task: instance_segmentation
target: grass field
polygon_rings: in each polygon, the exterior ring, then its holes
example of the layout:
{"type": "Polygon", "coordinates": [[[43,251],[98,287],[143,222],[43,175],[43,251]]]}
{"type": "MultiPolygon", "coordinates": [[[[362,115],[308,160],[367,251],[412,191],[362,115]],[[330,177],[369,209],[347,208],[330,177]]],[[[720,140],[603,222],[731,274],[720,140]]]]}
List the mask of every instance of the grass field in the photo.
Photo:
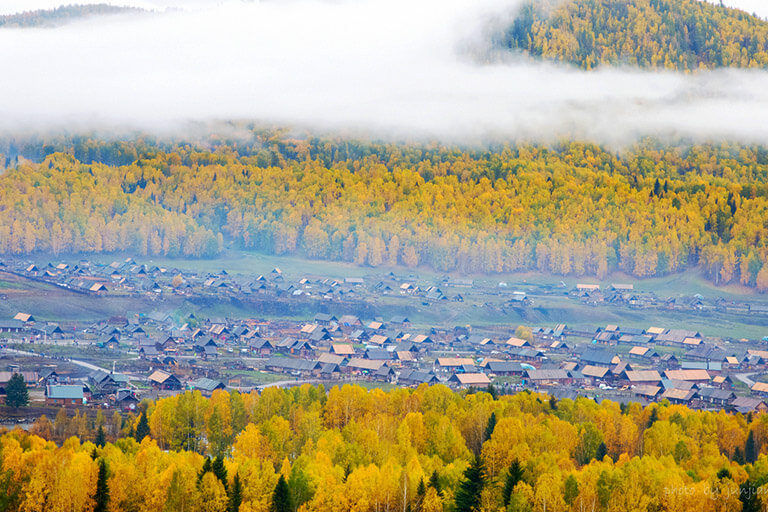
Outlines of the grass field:
{"type": "MultiPolygon", "coordinates": [[[[452,275],[456,277],[475,279],[476,286],[471,290],[454,289],[449,292],[466,294],[464,303],[448,302],[426,305],[416,299],[401,297],[397,293],[370,298],[368,309],[385,318],[397,314],[407,315],[416,328],[463,325],[513,330],[517,325],[550,326],[559,323],[588,326],[612,324],[641,328],[654,326],[698,330],[709,336],[759,339],[768,333],[768,318],[719,313],[686,312],[585,305],[565,296],[537,296],[531,308],[500,308],[501,299],[493,294],[499,282],[507,283],[507,290],[529,290],[541,285],[562,286],[564,292],[580,282],[598,283],[605,287],[615,282],[632,283],[638,292],[652,292],[661,298],[700,295],[708,299],[721,297],[730,301],[768,302],[767,297],[740,285],[717,287],[694,269],[670,276],[640,280],[617,272],[600,281],[592,278],[551,276],[533,272],[505,275],[452,275]]],[[[158,311],[169,312],[179,320],[191,313],[211,317],[308,319],[321,308],[319,303],[300,303],[277,316],[269,314],[257,305],[167,297],[161,303],[133,297],[113,297],[106,299],[69,293],[56,287],[34,282],[21,282],[1,276],[0,293],[8,298],[0,301],[0,318],[12,317],[17,311],[28,311],[44,319],[96,320],[111,316],[158,311]]],[[[190,260],[159,258],[135,258],[139,262],[200,272],[217,272],[223,269],[232,274],[267,274],[278,266],[289,281],[305,276],[338,278],[363,276],[369,284],[381,279],[391,271],[421,285],[436,284],[445,288],[440,282],[446,275],[422,268],[359,267],[349,263],[318,261],[294,257],[281,257],[229,249],[222,257],[209,260],[190,260]]],[[[128,255],[97,255],[90,258],[96,262],[107,263],[124,260],[128,255]]],[[[335,314],[357,313],[340,305],[335,314]]],[[[39,263],[62,259],[40,256],[39,263]]]]}

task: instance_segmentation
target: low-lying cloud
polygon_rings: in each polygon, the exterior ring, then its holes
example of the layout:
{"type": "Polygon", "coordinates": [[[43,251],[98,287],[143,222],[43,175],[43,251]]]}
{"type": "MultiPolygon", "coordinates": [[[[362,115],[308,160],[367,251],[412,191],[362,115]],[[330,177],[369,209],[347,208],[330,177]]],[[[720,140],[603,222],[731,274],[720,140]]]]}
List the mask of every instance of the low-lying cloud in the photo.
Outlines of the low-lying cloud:
{"type": "MultiPolygon", "coordinates": [[[[519,60],[484,59],[483,51],[491,36],[485,31],[493,18],[511,15],[516,0],[281,0],[212,2],[200,0],[191,11],[170,10],[149,15],[112,16],[78,22],[53,29],[0,29],[0,52],[3,56],[3,76],[0,82],[0,130],[25,130],[115,128],[173,130],[191,121],[242,119],[349,132],[435,137],[447,139],[579,137],[620,143],[644,135],[692,137],[698,139],[733,138],[751,142],[768,142],[768,71],[727,70],[690,75],[619,68],[586,73],[570,67],[519,60]]],[[[172,0],[127,3],[157,10],[176,6],[172,0]]]]}

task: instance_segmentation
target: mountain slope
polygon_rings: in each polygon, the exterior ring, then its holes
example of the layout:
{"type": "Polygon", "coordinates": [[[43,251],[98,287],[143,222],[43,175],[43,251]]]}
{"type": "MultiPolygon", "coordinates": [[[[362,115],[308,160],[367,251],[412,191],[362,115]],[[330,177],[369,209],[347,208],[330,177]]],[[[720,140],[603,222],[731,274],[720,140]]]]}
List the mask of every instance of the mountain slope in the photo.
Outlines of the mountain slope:
{"type": "Polygon", "coordinates": [[[123,7],[104,4],[94,4],[90,5],[73,5],[63,6],[53,9],[43,9],[8,15],[0,16],[0,28],[19,28],[50,27],[59,26],[80,19],[92,16],[146,12],[142,9],[134,7],[123,7]]]}
{"type": "Polygon", "coordinates": [[[625,64],[648,68],[662,68],[688,71],[724,67],[766,67],[768,63],[768,23],[742,11],[693,0],[568,0],[555,3],[527,3],[497,42],[501,46],[540,58],[571,63],[585,69],[592,69],[600,66],[625,64]]]}

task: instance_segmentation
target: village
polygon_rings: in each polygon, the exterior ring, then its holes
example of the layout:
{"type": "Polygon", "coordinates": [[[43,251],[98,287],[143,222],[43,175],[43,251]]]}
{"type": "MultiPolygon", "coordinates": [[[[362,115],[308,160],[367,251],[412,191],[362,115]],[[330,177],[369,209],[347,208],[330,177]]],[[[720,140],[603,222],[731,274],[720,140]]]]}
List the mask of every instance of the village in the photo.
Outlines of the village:
{"type": "MultiPolygon", "coordinates": [[[[44,266],[6,261],[0,268],[9,277],[52,284],[67,291],[107,300],[114,295],[145,295],[161,302],[163,295],[239,297],[256,296],[291,310],[290,300],[302,301],[303,308],[315,306],[318,312],[311,316],[270,314],[263,317],[220,317],[162,312],[161,308],[84,323],[63,319],[38,318],[35,311],[22,311],[0,321],[0,402],[4,400],[5,386],[15,372],[23,375],[34,403],[48,407],[96,407],[132,411],[142,400],[195,389],[208,396],[217,389],[258,390],[270,385],[291,386],[309,383],[331,386],[355,382],[369,387],[416,386],[442,383],[455,389],[490,390],[499,394],[536,390],[561,398],[587,397],[645,404],[663,400],[696,408],[709,408],[744,413],[768,410],[768,342],[763,339],[730,339],[674,326],[629,327],[618,325],[496,325],[484,328],[467,325],[424,325],[404,315],[381,316],[348,313],[370,293],[386,294],[413,304],[469,300],[476,291],[471,280],[447,279],[440,285],[425,286],[393,274],[372,284],[361,278],[286,278],[278,267],[265,275],[204,274],[138,264],[131,258],[110,264],[76,263],[51,263],[44,266]]],[[[580,284],[561,293],[573,301],[624,301],[626,307],[651,307],[652,301],[667,302],[633,290],[632,284],[614,284],[605,292],[596,284],[580,284]]],[[[522,309],[538,300],[529,292],[499,286],[499,304],[522,309]]],[[[702,308],[723,306],[694,297],[685,307],[702,308]]],[[[744,314],[757,314],[760,306],[746,304],[744,314]]],[[[363,312],[377,309],[369,303],[363,312]]]]}

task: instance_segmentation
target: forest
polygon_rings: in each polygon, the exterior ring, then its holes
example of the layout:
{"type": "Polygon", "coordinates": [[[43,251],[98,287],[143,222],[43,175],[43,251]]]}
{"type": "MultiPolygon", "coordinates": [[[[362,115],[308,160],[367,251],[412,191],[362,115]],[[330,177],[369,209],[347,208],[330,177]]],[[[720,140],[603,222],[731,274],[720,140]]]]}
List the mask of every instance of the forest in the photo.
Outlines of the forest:
{"type": "Polygon", "coordinates": [[[55,27],[76,20],[94,16],[130,13],[136,14],[146,12],[144,9],[106,4],[91,4],[87,5],[63,5],[53,9],[38,9],[15,14],[0,15],[0,28],[16,28],[55,27]]]}
{"type": "Polygon", "coordinates": [[[251,144],[222,140],[210,147],[145,140],[110,142],[87,138],[6,146],[8,167],[0,176],[0,255],[130,252],[142,256],[215,257],[227,244],[271,254],[295,254],[314,259],[345,261],[375,267],[383,265],[427,266],[443,272],[494,273],[535,270],[560,275],[604,277],[616,269],[638,277],[666,275],[699,265],[716,284],[735,282],[768,290],[768,227],[768,149],[732,144],[663,146],[648,140],[620,153],[589,143],[499,145],[491,149],[471,149],[431,144],[391,144],[312,137],[295,137],[282,131],[259,132],[251,144]]]}
{"type": "Polygon", "coordinates": [[[41,416],[27,432],[17,428],[0,436],[0,511],[267,511],[554,511],[678,511],[763,510],[768,503],[768,416],[693,410],[663,402],[645,407],[582,398],[557,400],[549,395],[528,392],[498,396],[493,388],[455,392],[442,385],[385,391],[348,385],[327,390],[306,384],[292,389],[267,388],[260,394],[217,391],[209,398],[191,390],[173,397],[143,402],[136,414],[89,417],[60,410],[53,421],[41,416]]]}
{"type": "Polygon", "coordinates": [[[496,39],[496,46],[526,53],[533,57],[569,63],[588,70],[603,66],[626,65],[644,68],[692,71],[724,67],[763,68],[768,64],[768,23],[742,11],[698,0],[568,0],[545,2],[529,2],[523,5],[513,22],[496,39]]]}

